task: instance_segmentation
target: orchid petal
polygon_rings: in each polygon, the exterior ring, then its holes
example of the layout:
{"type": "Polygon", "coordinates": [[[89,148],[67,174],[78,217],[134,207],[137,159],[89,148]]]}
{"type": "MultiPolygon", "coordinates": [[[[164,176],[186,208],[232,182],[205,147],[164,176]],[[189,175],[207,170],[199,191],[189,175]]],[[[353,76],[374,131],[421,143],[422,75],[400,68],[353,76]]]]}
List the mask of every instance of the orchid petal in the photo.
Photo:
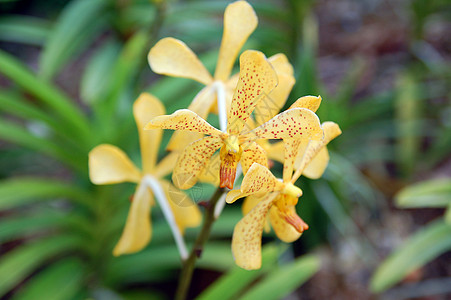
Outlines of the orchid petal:
{"type": "Polygon", "coordinates": [[[311,179],[319,179],[324,173],[327,167],[329,160],[329,155],[328,151],[326,147],[322,147],[312,160],[308,163],[303,172],[303,175],[311,179]]]}
{"type": "MultiPolygon", "coordinates": [[[[242,206],[242,210],[243,216],[247,215],[249,212],[263,200],[269,195],[267,194],[256,196],[258,195],[251,195],[247,196],[243,202],[242,206]]],[[[270,232],[271,227],[270,226],[269,219],[269,215],[265,223],[264,230],[266,232],[270,232]]]]}
{"type": "Polygon", "coordinates": [[[257,163],[254,163],[248,171],[244,177],[241,186],[241,192],[244,193],[255,194],[259,195],[261,194],[279,190],[279,189],[283,188],[283,184],[271,173],[268,168],[264,166],[257,163]]]}
{"type": "Polygon", "coordinates": [[[241,209],[243,214],[243,216],[247,215],[249,212],[263,200],[268,196],[268,194],[265,194],[261,195],[251,195],[247,196],[243,202],[241,209]]]}
{"type": "Polygon", "coordinates": [[[258,21],[257,17],[251,5],[244,1],[237,1],[228,5],[224,14],[224,31],[219,54],[215,75],[215,79],[225,81],[229,76],[238,53],[250,35],[256,29],[258,21]]]}
{"type": "Polygon", "coordinates": [[[145,127],[146,130],[158,128],[177,130],[183,130],[187,131],[198,132],[204,134],[216,136],[221,136],[224,134],[219,130],[210,125],[210,124],[195,113],[189,110],[185,109],[180,109],[170,115],[166,115],[157,117],[150,121],[145,127]]]}
{"type": "Polygon", "coordinates": [[[208,163],[211,157],[217,149],[218,150],[222,145],[222,141],[219,137],[211,136],[207,136],[192,143],[181,153],[173,172],[172,179],[176,187],[183,189],[187,189],[193,186],[197,181],[200,173],[208,163]]]}
{"type": "Polygon", "coordinates": [[[230,112],[228,118],[227,132],[231,135],[240,133],[244,127],[246,121],[254,109],[256,104],[265,96],[269,94],[277,85],[277,75],[272,67],[261,52],[250,50],[243,53],[240,57],[240,74],[239,81],[236,87],[231,104],[230,112]]]}
{"type": "Polygon", "coordinates": [[[115,146],[107,144],[101,144],[89,152],[89,172],[90,180],[95,184],[111,184],[125,182],[137,182],[141,179],[141,174],[139,170],[122,150],[115,146]]]}
{"type": "MultiPolygon", "coordinates": [[[[292,178],[291,182],[295,182],[304,171],[306,167],[327,144],[332,140],[341,134],[341,130],[337,124],[333,122],[325,122],[321,125],[324,131],[324,139],[320,141],[310,141],[304,151],[300,151],[297,159],[295,163],[295,167],[296,171],[292,178]]],[[[323,156],[318,159],[316,166],[320,168],[316,173],[320,173],[321,168],[323,172],[325,168],[324,163],[327,167],[328,155],[326,157],[323,152],[323,156]]]]}
{"type": "MultiPolygon", "coordinates": [[[[195,112],[198,116],[205,120],[207,119],[209,112],[211,107],[215,102],[216,97],[211,85],[205,87],[199,92],[191,103],[188,107],[188,110],[195,112]]],[[[181,151],[188,145],[192,142],[197,140],[203,137],[203,134],[197,132],[175,131],[172,136],[168,144],[167,149],[169,151],[181,151]]]]}
{"type": "MultiPolygon", "coordinates": [[[[226,112],[229,113],[234,92],[238,82],[239,78],[239,72],[231,77],[226,81],[224,85],[225,89],[225,93],[226,97],[225,96],[226,104],[226,112]]],[[[218,107],[216,102],[212,104],[211,111],[211,112],[217,114],[219,113],[218,107]]]]}
{"type": "Polygon", "coordinates": [[[268,96],[263,98],[256,106],[254,111],[254,115],[257,125],[260,125],[266,122],[276,115],[283,107],[290,93],[295,82],[295,79],[293,75],[293,68],[284,54],[276,54],[268,59],[278,76],[278,85],[268,96]]]}
{"type": "Polygon", "coordinates": [[[285,103],[290,93],[295,82],[294,76],[281,73],[278,73],[278,80],[279,84],[270,93],[260,101],[257,104],[254,111],[254,114],[257,125],[260,125],[268,121],[272,118],[281,110],[285,103]]]}
{"type": "Polygon", "coordinates": [[[215,186],[219,186],[219,175],[220,165],[221,163],[219,154],[217,153],[212,156],[209,161],[200,173],[198,177],[198,180],[202,182],[209,183],[215,186]]]}
{"type": "Polygon", "coordinates": [[[278,74],[283,74],[293,76],[294,74],[294,70],[292,66],[288,60],[285,54],[281,53],[278,53],[268,58],[268,60],[278,74]]]}
{"type": "Polygon", "coordinates": [[[237,265],[244,269],[249,270],[259,269],[261,266],[261,241],[263,229],[269,209],[272,207],[274,198],[276,197],[278,193],[271,193],[238,222],[235,227],[232,239],[232,252],[237,265]]]}
{"type": "Polygon", "coordinates": [[[316,114],[309,110],[304,108],[295,108],[283,112],[277,115],[269,121],[263,124],[249,133],[255,135],[260,138],[273,139],[285,139],[294,138],[301,139],[321,140],[323,137],[323,131],[320,124],[319,119],[316,114]]]}
{"type": "Polygon", "coordinates": [[[246,143],[242,145],[243,150],[240,162],[243,170],[243,174],[246,174],[248,170],[252,165],[254,162],[264,166],[266,167],[268,166],[268,162],[265,150],[255,142],[249,142],[251,143],[246,143]]]}
{"type": "Polygon", "coordinates": [[[284,155],[283,176],[283,181],[286,182],[290,182],[291,179],[293,174],[293,166],[298,153],[298,150],[302,140],[298,139],[285,139],[284,142],[284,155]]]}
{"type": "Polygon", "coordinates": [[[201,212],[198,207],[193,201],[186,193],[172,185],[171,183],[165,180],[160,180],[160,183],[165,193],[174,216],[177,225],[181,233],[183,234],[186,228],[192,227],[196,227],[200,225],[202,218],[201,212]]]}
{"type": "Polygon", "coordinates": [[[322,100],[321,96],[315,97],[317,96],[306,96],[298,98],[292,105],[291,105],[289,109],[298,108],[306,108],[314,112],[316,112],[320,105],[322,100]]]}
{"type": "MultiPolygon", "coordinates": [[[[289,243],[296,241],[302,234],[296,230],[293,226],[286,221],[283,214],[276,206],[272,206],[270,210],[269,216],[271,225],[279,239],[284,242],[289,243]]],[[[290,207],[291,210],[294,210],[294,207],[290,207]]]]}
{"type": "Polygon", "coordinates": [[[153,201],[153,197],[149,190],[144,183],[140,183],[135,192],[128,215],[125,227],[121,236],[113,251],[114,256],[118,256],[124,254],[134,253],[141,250],[150,242],[152,230],[151,226],[150,217],[151,204],[153,201]]]}
{"type": "Polygon", "coordinates": [[[243,179],[240,190],[240,195],[234,190],[229,192],[226,199],[227,203],[232,203],[238,199],[250,195],[262,195],[270,192],[279,190],[283,188],[283,184],[264,166],[254,162],[247,172],[243,179]]]}
{"type": "Polygon", "coordinates": [[[226,202],[229,203],[229,204],[234,202],[240,198],[247,196],[240,191],[242,190],[231,190],[227,193],[226,198],[226,202]]]}
{"type": "Polygon", "coordinates": [[[164,115],[165,113],[165,109],[162,103],[154,96],[148,93],[142,93],[133,105],[133,112],[138,129],[140,143],[143,172],[146,173],[152,173],[156,162],[162,135],[162,130],[158,129],[149,131],[144,131],[144,126],[152,119],[157,116],[164,115]]]}
{"type": "Polygon", "coordinates": [[[170,174],[173,170],[176,163],[178,159],[179,153],[177,152],[171,152],[164,156],[165,157],[161,160],[159,162],[156,166],[154,171],[153,174],[156,178],[162,178],[170,174]]]}
{"type": "Polygon", "coordinates": [[[208,71],[189,47],[181,41],[173,38],[163,38],[151,49],[148,55],[148,61],[151,68],[155,73],[177,77],[190,78],[206,85],[212,82],[213,79],[208,71]]]}
{"type": "MultiPolygon", "coordinates": [[[[265,148],[267,154],[269,159],[274,160],[280,163],[284,163],[284,148],[285,146],[283,141],[277,141],[279,142],[272,143],[268,143],[265,148]]],[[[263,141],[268,141],[266,140],[260,140],[263,141]]]]}

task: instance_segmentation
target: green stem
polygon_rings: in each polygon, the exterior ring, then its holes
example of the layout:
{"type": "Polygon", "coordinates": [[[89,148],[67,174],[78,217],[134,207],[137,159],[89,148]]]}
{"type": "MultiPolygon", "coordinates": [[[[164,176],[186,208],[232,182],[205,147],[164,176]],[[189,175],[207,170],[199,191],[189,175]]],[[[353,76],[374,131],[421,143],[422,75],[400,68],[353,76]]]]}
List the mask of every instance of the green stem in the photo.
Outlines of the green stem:
{"type": "Polygon", "coordinates": [[[208,239],[211,231],[212,226],[215,220],[214,211],[215,211],[215,207],[224,192],[224,188],[218,188],[215,193],[209,201],[205,211],[204,221],[203,226],[193,246],[188,259],[184,262],[179,279],[179,282],[175,298],[177,300],[182,300],[186,299],[191,281],[195,265],[197,259],[200,255],[203,249],[203,246],[208,239]]]}

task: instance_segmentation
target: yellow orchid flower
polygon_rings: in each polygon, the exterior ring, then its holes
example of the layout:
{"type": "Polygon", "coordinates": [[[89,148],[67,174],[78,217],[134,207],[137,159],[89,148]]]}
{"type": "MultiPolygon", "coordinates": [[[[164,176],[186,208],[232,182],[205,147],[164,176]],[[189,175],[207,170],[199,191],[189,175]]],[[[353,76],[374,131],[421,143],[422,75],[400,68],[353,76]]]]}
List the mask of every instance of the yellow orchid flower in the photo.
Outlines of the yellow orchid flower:
{"type": "Polygon", "coordinates": [[[297,215],[295,207],[303,191],[294,185],[303,170],[327,144],[331,140],[342,133],[337,124],[331,122],[325,122],[322,126],[324,130],[324,138],[320,141],[311,140],[303,151],[302,159],[298,163],[298,168],[293,175],[293,168],[300,147],[304,139],[284,139],[284,154],[285,158],[282,181],[278,179],[264,166],[254,163],[248,171],[243,180],[240,190],[232,190],[227,195],[226,201],[231,204],[238,199],[247,196],[250,202],[246,203],[246,214],[235,227],[232,242],[232,251],[237,265],[248,270],[261,268],[261,242],[262,232],[268,218],[277,236],[284,242],[292,242],[299,238],[304,230],[308,229],[308,225],[297,215]]]}
{"type": "MultiPolygon", "coordinates": [[[[279,84],[267,95],[264,95],[261,100],[257,103],[253,113],[254,120],[251,116],[246,123],[246,128],[253,129],[264,123],[272,118],[278,113],[285,103],[295,82],[293,68],[284,54],[277,54],[267,59],[268,60],[276,72],[279,84]]],[[[199,181],[211,183],[217,187],[219,184],[219,179],[220,157],[219,153],[215,153],[199,176],[199,181]]],[[[276,144],[269,143],[269,141],[265,139],[259,139],[255,142],[266,151],[268,158],[273,159],[273,156],[278,157],[281,155],[276,151],[280,151],[276,144]]],[[[238,81],[239,74],[235,74],[230,81],[235,82],[235,87],[238,81]]],[[[190,132],[182,132],[181,131],[174,133],[192,133],[190,132]]],[[[227,108],[230,108],[230,103],[228,103],[227,108]]],[[[283,153],[282,157],[281,164],[283,161],[283,153]]],[[[221,202],[220,203],[225,204],[225,202],[221,202]]]]}
{"type": "MultiPolygon", "coordinates": [[[[190,110],[195,112],[205,120],[210,112],[216,107],[224,111],[219,113],[220,119],[221,129],[225,131],[226,121],[225,111],[226,107],[226,99],[230,99],[237,81],[236,77],[230,78],[230,74],[236,59],[240,50],[251,34],[257,28],[258,20],[256,15],[251,5],[245,1],[237,1],[228,5],[224,13],[224,30],[215,72],[213,77],[194,53],[186,44],[179,40],[170,37],[161,39],[150,51],[148,55],[149,65],[154,72],[159,74],[192,79],[206,85],[198,94],[188,108],[190,110]],[[216,98],[219,104],[216,106],[216,98]]],[[[190,143],[202,137],[202,134],[195,132],[175,132],[168,145],[167,149],[171,151],[185,148],[190,143]]]]}
{"type": "Polygon", "coordinates": [[[220,169],[220,187],[233,187],[238,162],[240,162],[245,174],[253,162],[257,162],[263,165],[268,164],[265,152],[254,140],[259,138],[274,139],[297,138],[303,136],[310,139],[321,140],[323,133],[317,116],[310,110],[297,108],[281,113],[262,125],[250,131],[245,129],[245,124],[256,105],[263,95],[267,95],[277,84],[277,75],[262,53],[257,51],[247,50],[240,57],[240,77],[232,99],[227,125],[227,131],[223,132],[213,127],[198,115],[190,110],[179,110],[171,115],[154,118],[146,127],[146,129],[160,128],[178,130],[194,131],[207,135],[203,138],[189,144],[180,156],[173,173],[173,183],[180,188],[185,189],[192,187],[196,182],[199,175],[215,152],[219,149],[221,162],[220,169]]]}
{"type": "MultiPolygon", "coordinates": [[[[261,147],[266,151],[269,159],[279,162],[283,164],[284,162],[284,142],[282,141],[270,144],[268,140],[259,140],[258,142],[261,147]]],[[[298,98],[288,109],[299,108],[305,108],[310,110],[316,113],[316,112],[320,105],[322,100],[321,96],[309,96],[311,95],[298,98]]],[[[314,169],[310,167],[308,167],[314,163],[312,161],[307,167],[303,174],[310,178],[315,179],[307,175],[314,169]]],[[[328,159],[323,169],[316,168],[317,175],[322,169],[322,171],[317,178],[321,177],[327,165],[328,159]]],[[[306,145],[310,141],[306,140],[303,140],[302,143],[304,150],[306,145]]],[[[298,152],[301,159],[303,151],[298,152]]],[[[328,158],[327,148],[322,151],[327,153],[326,154],[328,158]]],[[[283,107],[284,101],[281,106],[283,107]]],[[[254,111],[258,111],[257,109],[254,111]]],[[[323,154],[320,155],[323,156],[323,154]]]]}
{"type": "Polygon", "coordinates": [[[107,144],[101,144],[89,152],[89,172],[90,180],[95,184],[111,184],[125,182],[132,182],[138,185],[132,201],[123,233],[113,251],[114,256],[136,252],[141,250],[151,241],[151,228],[150,215],[151,207],[154,203],[153,195],[155,195],[171,227],[182,257],[186,259],[187,251],[181,236],[186,228],[198,226],[201,221],[201,214],[198,208],[186,194],[173,192],[178,190],[169,182],[163,178],[172,171],[177,158],[177,154],[169,154],[160,163],[156,164],[158,152],[162,135],[162,130],[144,131],[144,126],[152,118],[165,113],[164,106],[157,98],[147,93],[142,93],[133,105],[133,112],[138,129],[139,135],[142,160],[142,172],[137,168],[122,150],[115,146],[107,144]]]}

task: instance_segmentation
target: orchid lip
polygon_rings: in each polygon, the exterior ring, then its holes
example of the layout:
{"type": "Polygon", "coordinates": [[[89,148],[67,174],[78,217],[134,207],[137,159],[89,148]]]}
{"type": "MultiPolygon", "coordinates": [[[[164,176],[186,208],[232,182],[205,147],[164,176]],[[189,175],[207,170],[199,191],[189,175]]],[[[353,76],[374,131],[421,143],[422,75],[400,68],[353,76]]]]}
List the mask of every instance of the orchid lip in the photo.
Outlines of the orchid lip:
{"type": "Polygon", "coordinates": [[[289,195],[293,197],[298,198],[302,196],[302,190],[294,185],[290,182],[286,184],[284,189],[283,192],[285,194],[289,195]]]}

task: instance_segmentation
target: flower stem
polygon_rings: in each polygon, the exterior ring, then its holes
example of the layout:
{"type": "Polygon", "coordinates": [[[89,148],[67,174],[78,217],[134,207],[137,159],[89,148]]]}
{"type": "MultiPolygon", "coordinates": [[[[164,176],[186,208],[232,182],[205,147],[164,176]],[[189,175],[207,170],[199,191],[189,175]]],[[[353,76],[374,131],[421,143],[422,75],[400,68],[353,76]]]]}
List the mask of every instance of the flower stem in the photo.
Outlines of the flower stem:
{"type": "Polygon", "coordinates": [[[177,289],[175,297],[176,300],[182,300],[186,299],[194,270],[196,260],[200,256],[203,249],[203,246],[209,237],[212,226],[215,220],[214,211],[215,211],[215,207],[224,192],[224,188],[218,188],[215,193],[210,200],[206,208],[204,218],[204,222],[201,230],[193,246],[188,259],[184,261],[179,279],[179,283],[177,289]]]}

